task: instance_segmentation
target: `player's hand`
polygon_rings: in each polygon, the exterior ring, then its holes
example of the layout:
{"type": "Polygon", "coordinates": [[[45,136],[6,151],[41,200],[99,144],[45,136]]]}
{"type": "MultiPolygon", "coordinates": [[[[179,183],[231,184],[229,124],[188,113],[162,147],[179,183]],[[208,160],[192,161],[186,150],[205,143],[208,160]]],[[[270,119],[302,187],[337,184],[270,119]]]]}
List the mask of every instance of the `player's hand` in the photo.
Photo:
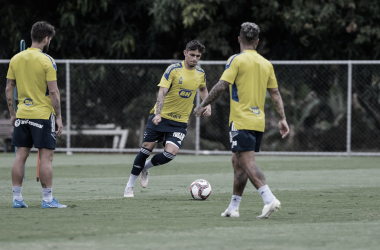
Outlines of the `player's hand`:
{"type": "Polygon", "coordinates": [[[203,112],[203,116],[211,116],[211,105],[210,104],[205,107],[205,111],[203,112]]]}
{"type": "Polygon", "coordinates": [[[153,117],[152,122],[156,125],[160,124],[158,123],[161,122],[162,118],[161,120],[161,115],[160,114],[156,114],[154,118],[153,117]]]}
{"type": "MultiPolygon", "coordinates": [[[[205,107],[198,106],[194,109],[193,113],[196,114],[194,115],[198,117],[202,115],[202,112],[207,108],[205,107]]],[[[210,110],[211,112],[211,109],[210,110]]]]}
{"type": "Polygon", "coordinates": [[[11,116],[11,123],[13,129],[15,125],[16,116],[11,116]]]}
{"type": "Polygon", "coordinates": [[[289,127],[287,123],[286,119],[281,119],[278,124],[279,129],[280,133],[282,136],[282,138],[285,138],[289,133],[290,132],[289,127]]]}
{"type": "Polygon", "coordinates": [[[56,126],[56,134],[59,138],[61,136],[63,127],[62,121],[62,117],[60,116],[56,116],[56,122],[55,120],[56,126]]]}

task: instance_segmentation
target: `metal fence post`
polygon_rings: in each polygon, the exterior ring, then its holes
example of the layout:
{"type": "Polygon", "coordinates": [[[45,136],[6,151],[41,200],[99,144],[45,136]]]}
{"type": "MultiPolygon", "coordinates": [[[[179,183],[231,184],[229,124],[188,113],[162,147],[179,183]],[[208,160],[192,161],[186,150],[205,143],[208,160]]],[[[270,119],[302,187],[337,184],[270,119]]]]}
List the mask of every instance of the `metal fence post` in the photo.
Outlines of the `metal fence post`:
{"type": "Polygon", "coordinates": [[[352,115],[351,117],[352,111],[352,66],[352,62],[350,61],[348,61],[348,75],[347,94],[347,140],[346,145],[347,151],[346,151],[348,156],[350,156],[351,152],[351,123],[352,115]]]}
{"type": "MultiPolygon", "coordinates": [[[[199,155],[200,145],[200,117],[196,117],[196,130],[195,137],[196,135],[195,142],[195,155],[199,155]]],[[[199,89],[197,90],[196,101],[196,106],[199,106],[200,104],[200,98],[199,89]]]]}
{"type": "Polygon", "coordinates": [[[70,106],[71,108],[70,99],[70,63],[67,59],[66,64],[66,130],[67,128],[66,142],[67,154],[70,155],[72,154],[71,147],[71,111],[70,106]]]}

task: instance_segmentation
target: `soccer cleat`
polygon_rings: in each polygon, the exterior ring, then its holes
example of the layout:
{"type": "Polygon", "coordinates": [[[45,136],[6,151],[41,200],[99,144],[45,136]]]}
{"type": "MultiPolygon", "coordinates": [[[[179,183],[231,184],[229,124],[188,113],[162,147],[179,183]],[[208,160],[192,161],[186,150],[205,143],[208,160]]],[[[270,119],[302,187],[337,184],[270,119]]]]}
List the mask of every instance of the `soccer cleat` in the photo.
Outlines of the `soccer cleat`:
{"type": "Polygon", "coordinates": [[[128,197],[134,197],[133,191],[133,187],[127,187],[125,188],[124,197],[130,198],[128,197]]]}
{"type": "Polygon", "coordinates": [[[148,180],[149,176],[148,178],[149,172],[147,170],[143,169],[140,175],[140,185],[144,188],[146,188],[148,184],[149,178],[148,180]]]}
{"type": "Polygon", "coordinates": [[[268,219],[271,214],[275,211],[276,211],[281,208],[281,204],[279,200],[276,198],[274,198],[274,199],[270,204],[266,205],[264,205],[264,207],[260,216],[257,216],[257,219],[268,219]]]}
{"type": "Polygon", "coordinates": [[[15,200],[13,202],[13,208],[25,208],[29,207],[24,203],[24,200],[21,201],[15,200]]]}
{"type": "Polygon", "coordinates": [[[220,215],[223,217],[237,217],[241,216],[239,214],[239,208],[237,208],[233,209],[232,211],[230,211],[227,209],[220,215]]]}
{"type": "Polygon", "coordinates": [[[54,197],[52,201],[52,202],[49,203],[43,200],[42,203],[41,207],[44,208],[65,208],[68,206],[60,204],[54,197]]]}

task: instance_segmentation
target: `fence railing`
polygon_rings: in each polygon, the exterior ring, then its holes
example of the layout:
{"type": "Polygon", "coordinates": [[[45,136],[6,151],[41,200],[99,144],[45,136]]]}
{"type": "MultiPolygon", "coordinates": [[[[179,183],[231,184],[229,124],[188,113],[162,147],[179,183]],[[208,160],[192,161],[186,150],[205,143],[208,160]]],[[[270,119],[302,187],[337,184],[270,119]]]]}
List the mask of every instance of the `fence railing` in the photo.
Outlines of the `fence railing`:
{"type": "MultiPolygon", "coordinates": [[[[356,155],[380,156],[380,61],[272,61],[285,106],[285,111],[291,132],[288,138],[281,140],[277,127],[278,118],[269,95],[266,99],[266,128],[260,154],[281,155],[339,155],[343,156],[356,155]]],[[[150,109],[154,106],[158,89],[157,85],[168,65],[178,61],[174,60],[56,60],[58,68],[57,74],[61,97],[64,128],[64,134],[57,141],[57,151],[68,152],[138,152],[141,146],[143,134],[150,109]]],[[[228,128],[229,104],[229,95],[227,91],[212,106],[212,116],[198,118],[192,115],[189,121],[188,132],[181,149],[181,153],[200,154],[230,154],[228,128]]],[[[206,71],[208,91],[218,81],[224,70],[225,61],[200,61],[200,66],[206,71]]],[[[4,93],[0,98],[0,118],[5,118],[8,114],[4,93]]],[[[0,74],[5,81],[9,60],[0,60],[0,74]]],[[[201,98],[197,94],[195,105],[199,104],[201,98]]],[[[163,149],[162,145],[158,145],[157,152],[163,149]]]]}

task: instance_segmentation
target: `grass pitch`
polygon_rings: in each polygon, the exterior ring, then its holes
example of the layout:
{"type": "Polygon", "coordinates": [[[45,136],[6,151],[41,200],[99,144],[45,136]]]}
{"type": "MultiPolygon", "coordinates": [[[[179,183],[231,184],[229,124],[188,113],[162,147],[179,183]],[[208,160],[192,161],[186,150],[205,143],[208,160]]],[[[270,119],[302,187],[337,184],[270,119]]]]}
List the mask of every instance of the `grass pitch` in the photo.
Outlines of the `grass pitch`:
{"type": "Polygon", "coordinates": [[[229,156],[197,156],[179,155],[170,164],[151,168],[149,186],[145,189],[141,188],[137,180],[134,192],[135,198],[123,199],[123,193],[135,155],[103,154],[75,154],[71,156],[54,154],[54,167],[53,195],[63,204],[69,205],[67,209],[41,209],[41,186],[35,181],[36,171],[36,153],[29,157],[26,167],[27,180],[23,185],[22,193],[28,209],[12,209],[12,187],[10,173],[14,154],[0,154],[0,249],[192,249],[197,248],[214,249],[378,249],[380,227],[379,194],[380,180],[379,157],[279,157],[257,156],[256,161],[263,170],[273,192],[282,203],[282,209],[271,216],[269,220],[256,220],[263,207],[262,199],[252,185],[248,182],[240,207],[240,218],[223,218],[219,215],[228,207],[232,193],[233,172],[229,156]],[[212,193],[206,201],[195,201],[190,197],[189,186],[197,178],[207,179],[212,187],[212,193]]]}

